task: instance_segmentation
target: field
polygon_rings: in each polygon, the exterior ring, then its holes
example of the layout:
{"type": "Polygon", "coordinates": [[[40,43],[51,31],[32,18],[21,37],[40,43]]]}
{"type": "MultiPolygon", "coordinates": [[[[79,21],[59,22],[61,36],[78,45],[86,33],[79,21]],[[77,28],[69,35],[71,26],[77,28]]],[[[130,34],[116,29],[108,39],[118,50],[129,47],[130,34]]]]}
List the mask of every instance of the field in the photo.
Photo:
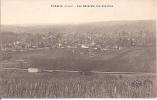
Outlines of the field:
{"type": "Polygon", "coordinates": [[[72,70],[89,71],[93,70],[96,71],[117,72],[144,72],[151,73],[151,72],[155,73],[156,71],[156,66],[155,68],[156,62],[156,51],[155,47],[141,47],[137,48],[127,48],[120,50],[107,50],[103,52],[92,52],[92,57],[90,53],[87,49],[81,49],[61,48],[43,49],[35,50],[23,51],[19,52],[19,51],[11,53],[12,57],[10,60],[1,61],[2,67],[10,67],[23,68],[27,68],[34,67],[44,69],[49,69],[68,70],[72,70]]]}
{"type": "Polygon", "coordinates": [[[75,71],[75,70],[84,72],[84,74],[80,73],[56,72],[47,73],[49,72],[30,73],[22,70],[21,71],[17,70],[8,70],[0,69],[0,97],[26,97],[37,98],[41,97],[52,98],[50,97],[57,98],[64,98],[62,97],[69,98],[90,98],[88,97],[97,98],[105,98],[116,97],[129,98],[133,97],[135,98],[140,97],[138,98],[149,97],[156,97],[156,76],[155,71],[156,73],[155,62],[155,49],[152,47],[143,48],[145,47],[141,47],[137,48],[132,48],[120,50],[111,51],[111,50],[100,53],[95,52],[92,57],[87,50],[83,49],[79,50],[71,49],[60,49],[54,48],[50,49],[26,51],[16,52],[12,53],[12,58],[5,61],[1,61],[1,68],[17,68],[26,69],[32,67],[43,69],[52,70],[71,70],[75,71]],[[91,71],[114,72],[136,72],[136,74],[101,74],[91,73],[91,71]]]}
{"type": "MultiPolygon", "coordinates": [[[[24,78],[16,78],[12,79],[12,78],[5,79],[1,79],[0,82],[1,90],[1,97],[11,97],[15,98],[20,97],[26,97],[37,98],[41,97],[45,98],[52,98],[50,97],[57,98],[64,98],[62,97],[69,98],[81,98],[79,97],[86,98],[92,97],[95,98],[107,98],[111,97],[132,98],[156,97],[156,88],[155,76],[153,75],[101,75],[83,76],[79,76],[79,77],[74,75],[73,77],[64,77],[64,75],[58,75],[57,78],[55,74],[39,74],[38,72],[38,75],[28,75],[27,78],[22,76],[24,78]]],[[[25,73],[18,73],[17,77],[18,76],[25,73]]],[[[15,77],[15,72],[14,75],[15,77]]]]}

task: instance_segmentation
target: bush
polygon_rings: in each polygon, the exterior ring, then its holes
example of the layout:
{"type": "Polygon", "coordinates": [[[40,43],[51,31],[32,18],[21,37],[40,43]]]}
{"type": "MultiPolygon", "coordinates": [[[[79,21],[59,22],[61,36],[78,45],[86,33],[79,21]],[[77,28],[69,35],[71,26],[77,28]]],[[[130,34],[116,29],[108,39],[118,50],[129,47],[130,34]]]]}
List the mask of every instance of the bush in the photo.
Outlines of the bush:
{"type": "Polygon", "coordinates": [[[11,59],[12,57],[11,53],[7,52],[0,52],[0,61],[7,60],[11,59]]]}

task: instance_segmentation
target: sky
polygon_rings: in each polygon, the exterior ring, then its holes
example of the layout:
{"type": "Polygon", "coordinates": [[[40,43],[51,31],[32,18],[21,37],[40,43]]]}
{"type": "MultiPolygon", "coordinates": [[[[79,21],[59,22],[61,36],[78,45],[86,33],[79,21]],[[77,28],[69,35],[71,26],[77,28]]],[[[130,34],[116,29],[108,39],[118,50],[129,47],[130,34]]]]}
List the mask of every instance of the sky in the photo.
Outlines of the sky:
{"type": "Polygon", "coordinates": [[[73,24],[90,22],[103,21],[124,20],[154,20],[155,18],[155,1],[157,0],[1,0],[1,24],[7,25],[10,24],[22,24],[20,25],[29,24],[66,24],[73,24]],[[96,5],[113,5],[113,7],[103,8],[97,7],[91,8],[87,8],[67,7],[59,8],[51,7],[51,5],[58,5],[56,4],[65,5],[91,5],[89,4],[96,5]]]}

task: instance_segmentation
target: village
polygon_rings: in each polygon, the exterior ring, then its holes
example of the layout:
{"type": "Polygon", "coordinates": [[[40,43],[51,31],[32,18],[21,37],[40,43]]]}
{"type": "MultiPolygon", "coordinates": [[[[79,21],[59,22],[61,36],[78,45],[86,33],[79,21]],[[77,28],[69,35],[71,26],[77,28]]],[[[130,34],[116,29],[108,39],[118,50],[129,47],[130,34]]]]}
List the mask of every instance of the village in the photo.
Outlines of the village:
{"type": "MultiPolygon", "coordinates": [[[[145,41],[145,37],[144,35],[140,33],[136,36],[130,36],[129,33],[116,33],[112,34],[116,36],[105,36],[101,35],[97,36],[92,34],[92,35],[85,36],[85,35],[80,36],[76,34],[74,34],[66,36],[66,37],[59,33],[52,33],[50,32],[46,34],[34,34],[36,35],[29,34],[25,34],[17,36],[17,38],[9,42],[1,41],[1,45],[0,49],[1,51],[5,51],[10,50],[10,51],[21,50],[33,49],[42,48],[75,48],[92,49],[102,51],[108,49],[118,49],[120,50],[122,48],[129,47],[142,46],[146,44],[145,41]]],[[[149,45],[151,45],[150,43],[149,45]]]]}
{"type": "MultiPolygon", "coordinates": [[[[93,57],[101,53],[101,55],[107,51],[122,50],[122,49],[139,47],[141,46],[148,45],[152,45],[153,42],[146,42],[146,38],[145,33],[137,33],[136,35],[132,35],[132,34],[128,32],[118,33],[107,33],[107,35],[95,33],[81,34],[78,35],[77,33],[73,34],[56,33],[48,32],[50,33],[42,34],[32,34],[28,33],[22,34],[17,34],[14,38],[10,38],[10,40],[9,42],[1,41],[1,45],[0,49],[1,53],[1,57],[0,59],[3,60],[11,58],[11,54],[12,52],[21,51],[25,51],[43,49],[53,49],[51,48],[65,49],[67,48],[73,50],[70,52],[76,53],[76,51],[76,50],[80,52],[77,52],[77,53],[82,54],[86,53],[87,54],[91,57],[93,57]],[[86,51],[87,52],[82,52],[81,49],[85,49],[86,51]]],[[[5,38],[6,33],[3,34],[5,34],[4,37],[5,38]]],[[[151,40],[148,38],[147,36],[148,40],[151,40]]]]}

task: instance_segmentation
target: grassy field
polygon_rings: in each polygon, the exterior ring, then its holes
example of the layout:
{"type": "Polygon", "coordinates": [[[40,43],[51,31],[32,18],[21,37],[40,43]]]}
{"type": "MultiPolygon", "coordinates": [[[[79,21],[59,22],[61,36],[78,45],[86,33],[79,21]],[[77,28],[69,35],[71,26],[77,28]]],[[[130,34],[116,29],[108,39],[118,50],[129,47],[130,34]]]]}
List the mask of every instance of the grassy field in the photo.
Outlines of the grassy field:
{"type": "Polygon", "coordinates": [[[156,51],[154,47],[143,47],[139,48],[132,48],[120,50],[109,50],[104,52],[98,53],[99,52],[92,53],[95,55],[90,57],[90,53],[85,49],[78,49],[60,48],[62,49],[57,48],[40,50],[28,51],[19,52],[15,52],[11,55],[13,55],[12,59],[11,59],[7,61],[3,61],[0,63],[4,63],[5,62],[9,64],[1,66],[4,67],[13,67],[24,68],[35,67],[43,69],[52,69],[71,70],[79,70],[83,71],[83,70],[87,71],[94,70],[100,71],[115,72],[156,72],[156,51]],[[16,61],[18,60],[22,60],[28,64],[22,62],[16,61]],[[16,64],[11,64],[14,63],[16,64]]]}
{"type": "Polygon", "coordinates": [[[131,48],[118,51],[117,50],[113,51],[108,51],[101,53],[94,53],[94,56],[91,57],[87,50],[81,49],[82,50],[68,49],[50,49],[30,51],[16,52],[12,53],[12,58],[6,61],[1,61],[1,67],[11,67],[24,68],[35,67],[43,69],[49,69],[72,70],[77,70],[81,71],[86,72],[86,74],[76,73],[54,72],[50,73],[45,72],[39,73],[29,73],[25,71],[9,70],[0,70],[0,97],[27,97],[36,98],[43,97],[52,98],[50,97],[57,98],[79,98],[77,97],[86,98],[90,97],[95,98],[100,98],[119,97],[126,98],[137,97],[141,98],[146,97],[156,97],[156,89],[157,91],[156,82],[156,76],[155,71],[156,73],[155,62],[156,61],[155,54],[156,54],[155,49],[151,47],[147,48],[131,48]],[[96,71],[119,72],[137,72],[137,74],[102,74],[88,73],[92,70],[96,71]],[[144,74],[138,74],[138,72],[148,72],[144,74]],[[23,60],[22,61],[16,61],[18,60],[23,60]],[[6,62],[7,64],[2,65],[6,62]],[[22,62],[26,62],[26,64],[22,62]]]}
{"type": "Polygon", "coordinates": [[[17,97],[15,98],[22,97],[26,97],[37,98],[41,97],[45,98],[52,98],[50,97],[57,98],[64,98],[62,97],[69,98],[92,98],[107,98],[111,97],[126,98],[133,98],[156,97],[156,83],[155,79],[156,79],[154,75],[114,75],[110,74],[104,75],[92,75],[88,76],[78,75],[69,75],[69,77],[65,74],[58,75],[54,74],[47,74],[40,73],[36,74],[22,73],[15,73],[13,77],[12,72],[12,78],[8,76],[8,78],[6,77],[0,80],[0,91],[1,89],[0,96],[3,97],[13,97],[11,98],[17,97]],[[24,74],[28,74],[26,75],[24,77],[24,74]]]}

